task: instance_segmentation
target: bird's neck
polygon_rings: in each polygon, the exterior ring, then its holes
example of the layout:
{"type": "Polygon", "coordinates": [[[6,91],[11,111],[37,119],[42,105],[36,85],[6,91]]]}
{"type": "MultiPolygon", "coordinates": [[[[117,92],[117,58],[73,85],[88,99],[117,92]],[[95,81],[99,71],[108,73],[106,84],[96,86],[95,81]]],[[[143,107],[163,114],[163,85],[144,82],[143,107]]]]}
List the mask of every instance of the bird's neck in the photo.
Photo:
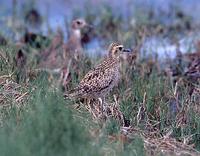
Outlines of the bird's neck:
{"type": "Polygon", "coordinates": [[[120,57],[118,56],[116,56],[108,55],[108,58],[112,60],[119,61],[120,61],[120,57]]]}
{"type": "Polygon", "coordinates": [[[81,33],[79,29],[73,29],[72,32],[72,36],[75,38],[80,39],[81,37],[81,33]]]}

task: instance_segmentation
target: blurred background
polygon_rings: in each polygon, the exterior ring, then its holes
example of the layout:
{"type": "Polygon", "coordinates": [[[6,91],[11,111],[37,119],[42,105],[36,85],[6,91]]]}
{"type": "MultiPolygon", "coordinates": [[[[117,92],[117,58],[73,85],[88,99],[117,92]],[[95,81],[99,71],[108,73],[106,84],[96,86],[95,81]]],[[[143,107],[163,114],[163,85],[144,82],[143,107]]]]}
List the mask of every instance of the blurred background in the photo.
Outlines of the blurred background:
{"type": "Polygon", "coordinates": [[[195,42],[200,35],[199,31],[200,23],[200,17],[199,13],[200,9],[200,4],[198,0],[155,0],[139,0],[141,1],[127,0],[121,1],[117,0],[112,2],[104,0],[61,0],[53,1],[45,0],[41,1],[37,0],[8,0],[6,1],[0,0],[0,33],[3,38],[9,42],[15,42],[21,40],[24,36],[26,32],[30,32],[42,34],[44,36],[50,36],[59,29],[61,30],[64,36],[64,41],[68,40],[71,20],[78,18],[82,18],[94,26],[95,31],[86,36],[85,41],[85,48],[89,49],[88,54],[95,55],[94,48],[99,49],[105,46],[105,43],[113,41],[119,41],[134,47],[138,39],[138,29],[143,27],[148,34],[141,50],[141,53],[145,55],[148,54],[154,55],[158,53],[158,57],[161,58],[168,56],[174,58],[176,49],[175,43],[179,45],[180,50],[184,53],[190,51],[195,51],[194,47],[195,42]]]}

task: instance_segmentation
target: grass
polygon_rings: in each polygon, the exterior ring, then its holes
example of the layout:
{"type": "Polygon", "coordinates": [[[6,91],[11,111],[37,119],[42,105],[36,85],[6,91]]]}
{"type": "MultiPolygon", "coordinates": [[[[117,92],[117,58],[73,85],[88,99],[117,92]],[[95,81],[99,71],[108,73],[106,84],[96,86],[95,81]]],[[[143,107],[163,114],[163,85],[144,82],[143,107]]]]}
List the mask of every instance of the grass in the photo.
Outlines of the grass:
{"type": "MultiPolygon", "coordinates": [[[[1,116],[0,141],[0,151],[1,155],[85,155],[137,155],[145,155],[144,138],[137,134],[127,142],[123,140],[120,131],[120,126],[116,119],[109,119],[104,125],[95,122],[82,105],[79,111],[72,109],[74,104],[62,98],[62,92],[51,86],[50,82],[46,81],[49,74],[41,72],[34,80],[28,82],[28,88],[20,89],[20,93],[27,91],[29,95],[23,102],[22,106],[17,104],[13,95],[7,97],[9,106],[5,106],[0,107],[1,116]],[[94,135],[95,129],[99,132],[94,135]]],[[[168,131],[172,130],[172,136],[182,143],[185,140],[189,141],[189,144],[194,144],[196,149],[199,149],[200,145],[199,139],[200,129],[199,115],[195,113],[193,109],[185,109],[185,105],[194,105],[195,101],[188,101],[187,95],[183,89],[181,96],[178,100],[180,104],[180,110],[175,110],[174,118],[170,117],[171,108],[169,107],[170,99],[173,95],[173,88],[164,76],[159,76],[156,70],[149,75],[139,73],[135,70],[134,75],[130,71],[126,76],[130,77],[128,85],[122,81],[116,89],[112,92],[120,96],[120,107],[126,119],[129,120],[131,125],[147,132],[146,126],[149,125],[149,131],[157,131],[156,136],[165,136],[168,131]],[[139,109],[143,106],[146,108],[144,113],[139,115],[139,109]],[[177,116],[183,111],[183,119],[177,116]],[[139,121],[138,115],[143,116],[139,121]],[[143,98],[146,91],[146,99],[143,98]]],[[[1,77],[4,75],[12,75],[6,80],[15,82],[17,72],[12,60],[15,55],[13,48],[6,47],[2,47],[3,55],[1,59],[1,77]]],[[[91,67],[85,64],[85,70],[81,71],[81,76],[91,67]]],[[[23,86],[25,82],[21,81],[19,85],[23,86]]],[[[2,94],[4,85],[2,83],[1,88],[2,94]]],[[[77,84],[77,80],[73,81],[73,85],[77,84]]],[[[110,97],[109,101],[114,100],[110,97]]]]}
{"type": "MultiPolygon", "coordinates": [[[[0,47],[0,150],[1,156],[20,155],[78,155],[114,155],[118,156],[147,155],[167,155],[162,151],[174,151],[174,154],[188,152],[192,155],[200,150],[200,133],[199,96],[194,94],[191,99],[188,94],[189,86],[184,83],[184,77],[181,76],[176,79],[168,76],[157,68],[158,63],[149,64],[149,59],[138,59],[135,64],[123,68],[122,73],[122,80],[109,96],[107,102],[112,106],[114,99],[111,95],[115,94],[118,98],[120,111],[124,116],[129,126],[128,131],[124,130],[118,119],[112,116],[102,123],[94,118],[80,101],[74,101],[64,100],[61,89],[53,83],[60,77],[55,75],[53,82],[50,78],[50,73],[42,71],[34,73],[39,61],[38,55],[42,50],[46,48],[47,43],[40,43],[42,41],[38,39],[38,43],[45,46],[40,49],[26,45],[23,48],[26,53],[27,57],[26,71],[19,70],[14,59],[17,50],[13,44],[0,47]],[[34,76],[30,77],[31,71],[34,76]],[[124,131],[127,133],[125,136],[124,131]]],[[[85,12],[86,20],[91,21],[96,20],[101,27],[97,28],[95,35],[106,41],[117,40],[127,45],[133,46],[132,40],[137,45],[142,43],[143,35],[150,36],[155,33],[154,23],[147,22],[145,17],[135,17],[142,20],[133,27],[129,23],[125,28],[120,22],[123,18],[119,15],[113,15],[111,8],[105,7],[104,11],[97,18],[95,10],[89,9],[85,12]],[[152,31],[146,32],[150,25],[152,31]],[[104,31],[112,28],[112,31],[104,31]]],[[[74,65],[82,68],[70,68],[72,80],[69,87],[75,86],[86,73],[100,60],[95,61],[85,58],[74,65]]],[[[170,66],[175,66],[172,61],[170,66]]]]}
{"type": "MultiPolygon", "coordinates": [[[[47,80],[49,76],[45,73],[40,73],[36,79],[28,83],[28,87],[24,89],[29,93],[28,98],[19,105],[16,103],[14,95],[7,97],[8,105],[1,105],[0,110],[0,126],[0,152],[2,156],[13,155],[35,155],[100,155],[104,154],[125,155],[144,155],[143,141],[138,137],[130,144],[123,145],[120,141],[115,141],[111,143],[108,138],[108,135],[119,134],[119,125],[113,120],[109,121],[101,131],[103,136],[99,137],[98,141],[94,141],[90,133],[90,129],[97,128],[98,130],[101,126],[91,121],[91,116],[83,109],[80,113],[70,108],[73,106],[72,102],[64,100],[62,97],[62,92],[51,87],[50,83],[47,80]]],[[[13,48],[1,47],[7,59],[1,57],[1,77],[14,73],[12,76],[7,78],[7,81],[15,81],[16,77],[15,68],[11,59],[15,54],[13,48]]],[[[4,84],[1,84],[1,93],[4,93],[4,84]]],[[[24,84],[24,82],[20,82],[20,86],[24,84]]]]}
{"type": "Polygon", "coordinates": [[[80,121],[74,119],[71,111],[66,106],[66,102],[61,98],[61,94],[49,90],[43,79],[39,79],[38,89],[32,92],[28,101],[25,107],[20,109],[16,108],[14,103],[5,116],[5,118],[2,124],[2,128],[0,129],[1,147],[0,151],[2,155],[93,155],[95,148],[92,148],[91,144],[84,127],[80,125],[80,121]],[[84,149],[88,149],[87,151],[84,149]]]}

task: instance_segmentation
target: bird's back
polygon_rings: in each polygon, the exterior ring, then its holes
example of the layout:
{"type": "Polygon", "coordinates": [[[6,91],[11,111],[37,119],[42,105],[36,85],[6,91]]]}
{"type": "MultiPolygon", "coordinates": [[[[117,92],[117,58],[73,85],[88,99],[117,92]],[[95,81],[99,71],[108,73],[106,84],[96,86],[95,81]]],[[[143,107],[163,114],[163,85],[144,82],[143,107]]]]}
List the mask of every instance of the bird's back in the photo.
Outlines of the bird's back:
{"type": "Polygon", "coordinates": [[[117,84],[119,77],[119,61],[116,59],[110,58],[106,58],[98,65],[93,69],[89,71],[81,81],[79,85],[73,90],[72,91],[71,96],[90,97],[97,98],[95,97],[100,97],[104,96],[109,93],[112,88],[117,84]]]}

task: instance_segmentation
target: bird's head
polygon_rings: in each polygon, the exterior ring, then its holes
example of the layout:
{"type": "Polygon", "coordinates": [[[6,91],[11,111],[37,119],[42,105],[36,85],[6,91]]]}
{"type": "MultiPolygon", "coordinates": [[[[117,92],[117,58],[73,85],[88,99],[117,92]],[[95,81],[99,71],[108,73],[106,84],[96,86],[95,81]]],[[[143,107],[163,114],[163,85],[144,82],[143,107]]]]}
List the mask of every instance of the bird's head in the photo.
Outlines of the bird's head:
{"type": "Polygon", "coordinates": [[[109,57],[115,58],[119,58],[121,54],[129,52],[131,52],[131,50],[129,49],[125,49],[124,46],[118,43],[111,43],[109,47],[109,51],[108,49],[109,53],[109,57]]]}
{"type": "Polygon", "coordinates": [[[71,24],[72,28],[72,29],[76,30],[80,30],[85,27],[93,27],[87,23],[84,19],[77,19],[72,21],[72,26],[71,24]]]}
{"type": "Polygon", "coordinates": [[[94,27],[90,25],[83,19],[75,19],[77,20],[73,20],[71,26],[72,30],[72,34],[78,38],[81,38],[81,30],[85,28],[93,29],[92,28],[94,27]]]}

